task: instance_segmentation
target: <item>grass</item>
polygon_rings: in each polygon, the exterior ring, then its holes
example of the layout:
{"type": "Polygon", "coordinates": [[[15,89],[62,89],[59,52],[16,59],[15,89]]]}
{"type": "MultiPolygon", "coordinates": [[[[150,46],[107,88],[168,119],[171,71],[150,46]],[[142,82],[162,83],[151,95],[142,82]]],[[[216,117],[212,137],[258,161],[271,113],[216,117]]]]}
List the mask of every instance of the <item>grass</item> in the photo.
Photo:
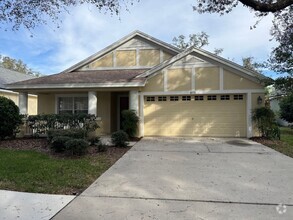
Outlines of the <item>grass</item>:
{"type": "Polygon", "coordinates": [[[278,140],[260,140],[259,142],[269,147],[286,155],[293,158],[293,129],[286,127],[280,127],[281,133],[281,139],[277,141],[278,140]]]}
{"type": "Polygon", "coordinates": [[[111,160],[109,160],[106,154],[84,156],[86,157],[71,159],[73,158],[55,158],[43,153],[29,150],[0,149],[0,188],[5,189],[29,192],[60,194],[70,194],[82,192],[87,187],[98,177],[109,168],[112,164],[111,160]]]}

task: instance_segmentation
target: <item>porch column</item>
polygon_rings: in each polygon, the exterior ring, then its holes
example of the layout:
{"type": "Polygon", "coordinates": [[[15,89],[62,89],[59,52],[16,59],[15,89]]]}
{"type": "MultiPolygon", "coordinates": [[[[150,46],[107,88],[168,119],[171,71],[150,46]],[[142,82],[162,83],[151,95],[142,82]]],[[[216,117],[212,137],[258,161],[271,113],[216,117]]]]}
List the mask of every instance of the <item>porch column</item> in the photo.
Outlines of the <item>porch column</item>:
{"type": "Polygon", "coordinates": [[[140,113],[138,111],[139,108],[138,103],[138,91],[136,90],[131,90],[129,93],[129,109],[135,110],[136,114],[140,113]]]}
{"type": "Polygon", "coordinates": [[[97,92],[95,91],[89,91],[88,94],[88,114],[92,114],[96,116],[97,114],[97,92]]]}
{"type": "Polygon", "coordinates": [[[20,92],[19,95],[19,106],[20,114],[28,114],[28,93],[26,92],[20,92]]]}

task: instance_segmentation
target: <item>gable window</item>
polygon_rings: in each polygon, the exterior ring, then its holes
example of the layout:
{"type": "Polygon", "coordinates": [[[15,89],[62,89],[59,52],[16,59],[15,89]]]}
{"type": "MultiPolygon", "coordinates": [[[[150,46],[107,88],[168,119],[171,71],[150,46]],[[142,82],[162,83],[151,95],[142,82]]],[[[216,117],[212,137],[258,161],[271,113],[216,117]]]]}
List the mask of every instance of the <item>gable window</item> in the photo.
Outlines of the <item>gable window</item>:
{"type": "Polygon", "coordinates": [[[230,95],[221,95],[221,100],[230,100],[230,95]]]}
{"type": "Polygon", "coordinates": [[[153,96],[147,96],[146,99],[147,102],[151,102],[155,101],[155,97],[153,96]]]}
{"type": "Polygon", "coordinates": [[[235,95],[234,96],[234,100],[243,100],[243,95],[239,94],[235,95]]]}
{"type": "Polygon", "coordinates": [[[88,113],[88,97],[58,97],[58,114],[71,114],[88,113]]]}
{"type": "Polygon", "coordinates": [[[207,100],[217,100],[217,96],[215,95],[208,95],[207,98],[207,100]]]}
{"type": "Polygon", "coordinates": [[[200,95],[199,96],[195,96],[194,99],[196,101],[200,101],[204,100],[204,96],[200,95]]]}
{"type": "Polygon", "coordinates": [[[182,96],[182,101],[191,101],[191,96],[182,96]]]}
{"type": "Polygon", "coordinates": [[[167,101],[167,97],[165,96],[159,96],[158,99],[158,101],[167,101]]]}
{"type": "Polygon", "coordinates": [[[179,99],[179,97],[177,96],[170,96],[170,101],[178,101],[179,99]]]}

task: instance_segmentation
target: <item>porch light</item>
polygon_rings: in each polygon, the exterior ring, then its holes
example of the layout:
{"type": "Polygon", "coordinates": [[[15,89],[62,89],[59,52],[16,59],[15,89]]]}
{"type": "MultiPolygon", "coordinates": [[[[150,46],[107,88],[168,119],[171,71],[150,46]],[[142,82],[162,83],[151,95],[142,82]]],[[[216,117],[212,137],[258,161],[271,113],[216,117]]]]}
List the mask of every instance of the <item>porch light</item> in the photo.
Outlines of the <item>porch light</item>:
{"type": "Polygon", "coordinates": [[[262,104],[262,100],[263,101],[260,95],[259,97],[258,95],[257,102],[259,105],[262,104]]]}

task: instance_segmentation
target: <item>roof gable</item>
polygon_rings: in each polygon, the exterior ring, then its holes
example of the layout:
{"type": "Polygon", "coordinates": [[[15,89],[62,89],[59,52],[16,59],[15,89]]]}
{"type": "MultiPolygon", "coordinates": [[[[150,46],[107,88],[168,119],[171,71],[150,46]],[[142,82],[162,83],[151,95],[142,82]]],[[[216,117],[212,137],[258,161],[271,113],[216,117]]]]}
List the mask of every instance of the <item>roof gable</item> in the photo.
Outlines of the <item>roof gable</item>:
{"type": "MultiPolygon", "coordinates": [[[[99,60],[105,59],[112,51],[117,50],[126,50],[132,48],[151,49],[160,48],[169,53],[174,55],[180,53],[181,51],[180,49],[150,36],[142,32],[139,31],[135,31],[130,34],[126,36],[114,43],[100,51],[87,58],[67,69],[62,72],[70,72],[78,70],[84,70],[83,66],[84,68],[88,67],[92,68],[91,65],[93,65],[95,69],[96,68],[100,66],[98,65],[92,64],[99,60]]],[[[107,58],[109,59],[106,62],[106,69],[111,67],[112,63],[111,58],[107,58]]]]}
{"type": "Polygon", "coordinates": [[[148,78],[154,76],[159,71],[169,66],[178,64],[181,65],[216,65],[224,68],[252,81],[260,83],[260,80],[267,78],[261,74],[247,69],[233,62],[216,55],[204,50],[197,48],[191,47],[173,57],[169,60],[167,60],[162,63],[136,77],[146,77],[148,78]]]}

